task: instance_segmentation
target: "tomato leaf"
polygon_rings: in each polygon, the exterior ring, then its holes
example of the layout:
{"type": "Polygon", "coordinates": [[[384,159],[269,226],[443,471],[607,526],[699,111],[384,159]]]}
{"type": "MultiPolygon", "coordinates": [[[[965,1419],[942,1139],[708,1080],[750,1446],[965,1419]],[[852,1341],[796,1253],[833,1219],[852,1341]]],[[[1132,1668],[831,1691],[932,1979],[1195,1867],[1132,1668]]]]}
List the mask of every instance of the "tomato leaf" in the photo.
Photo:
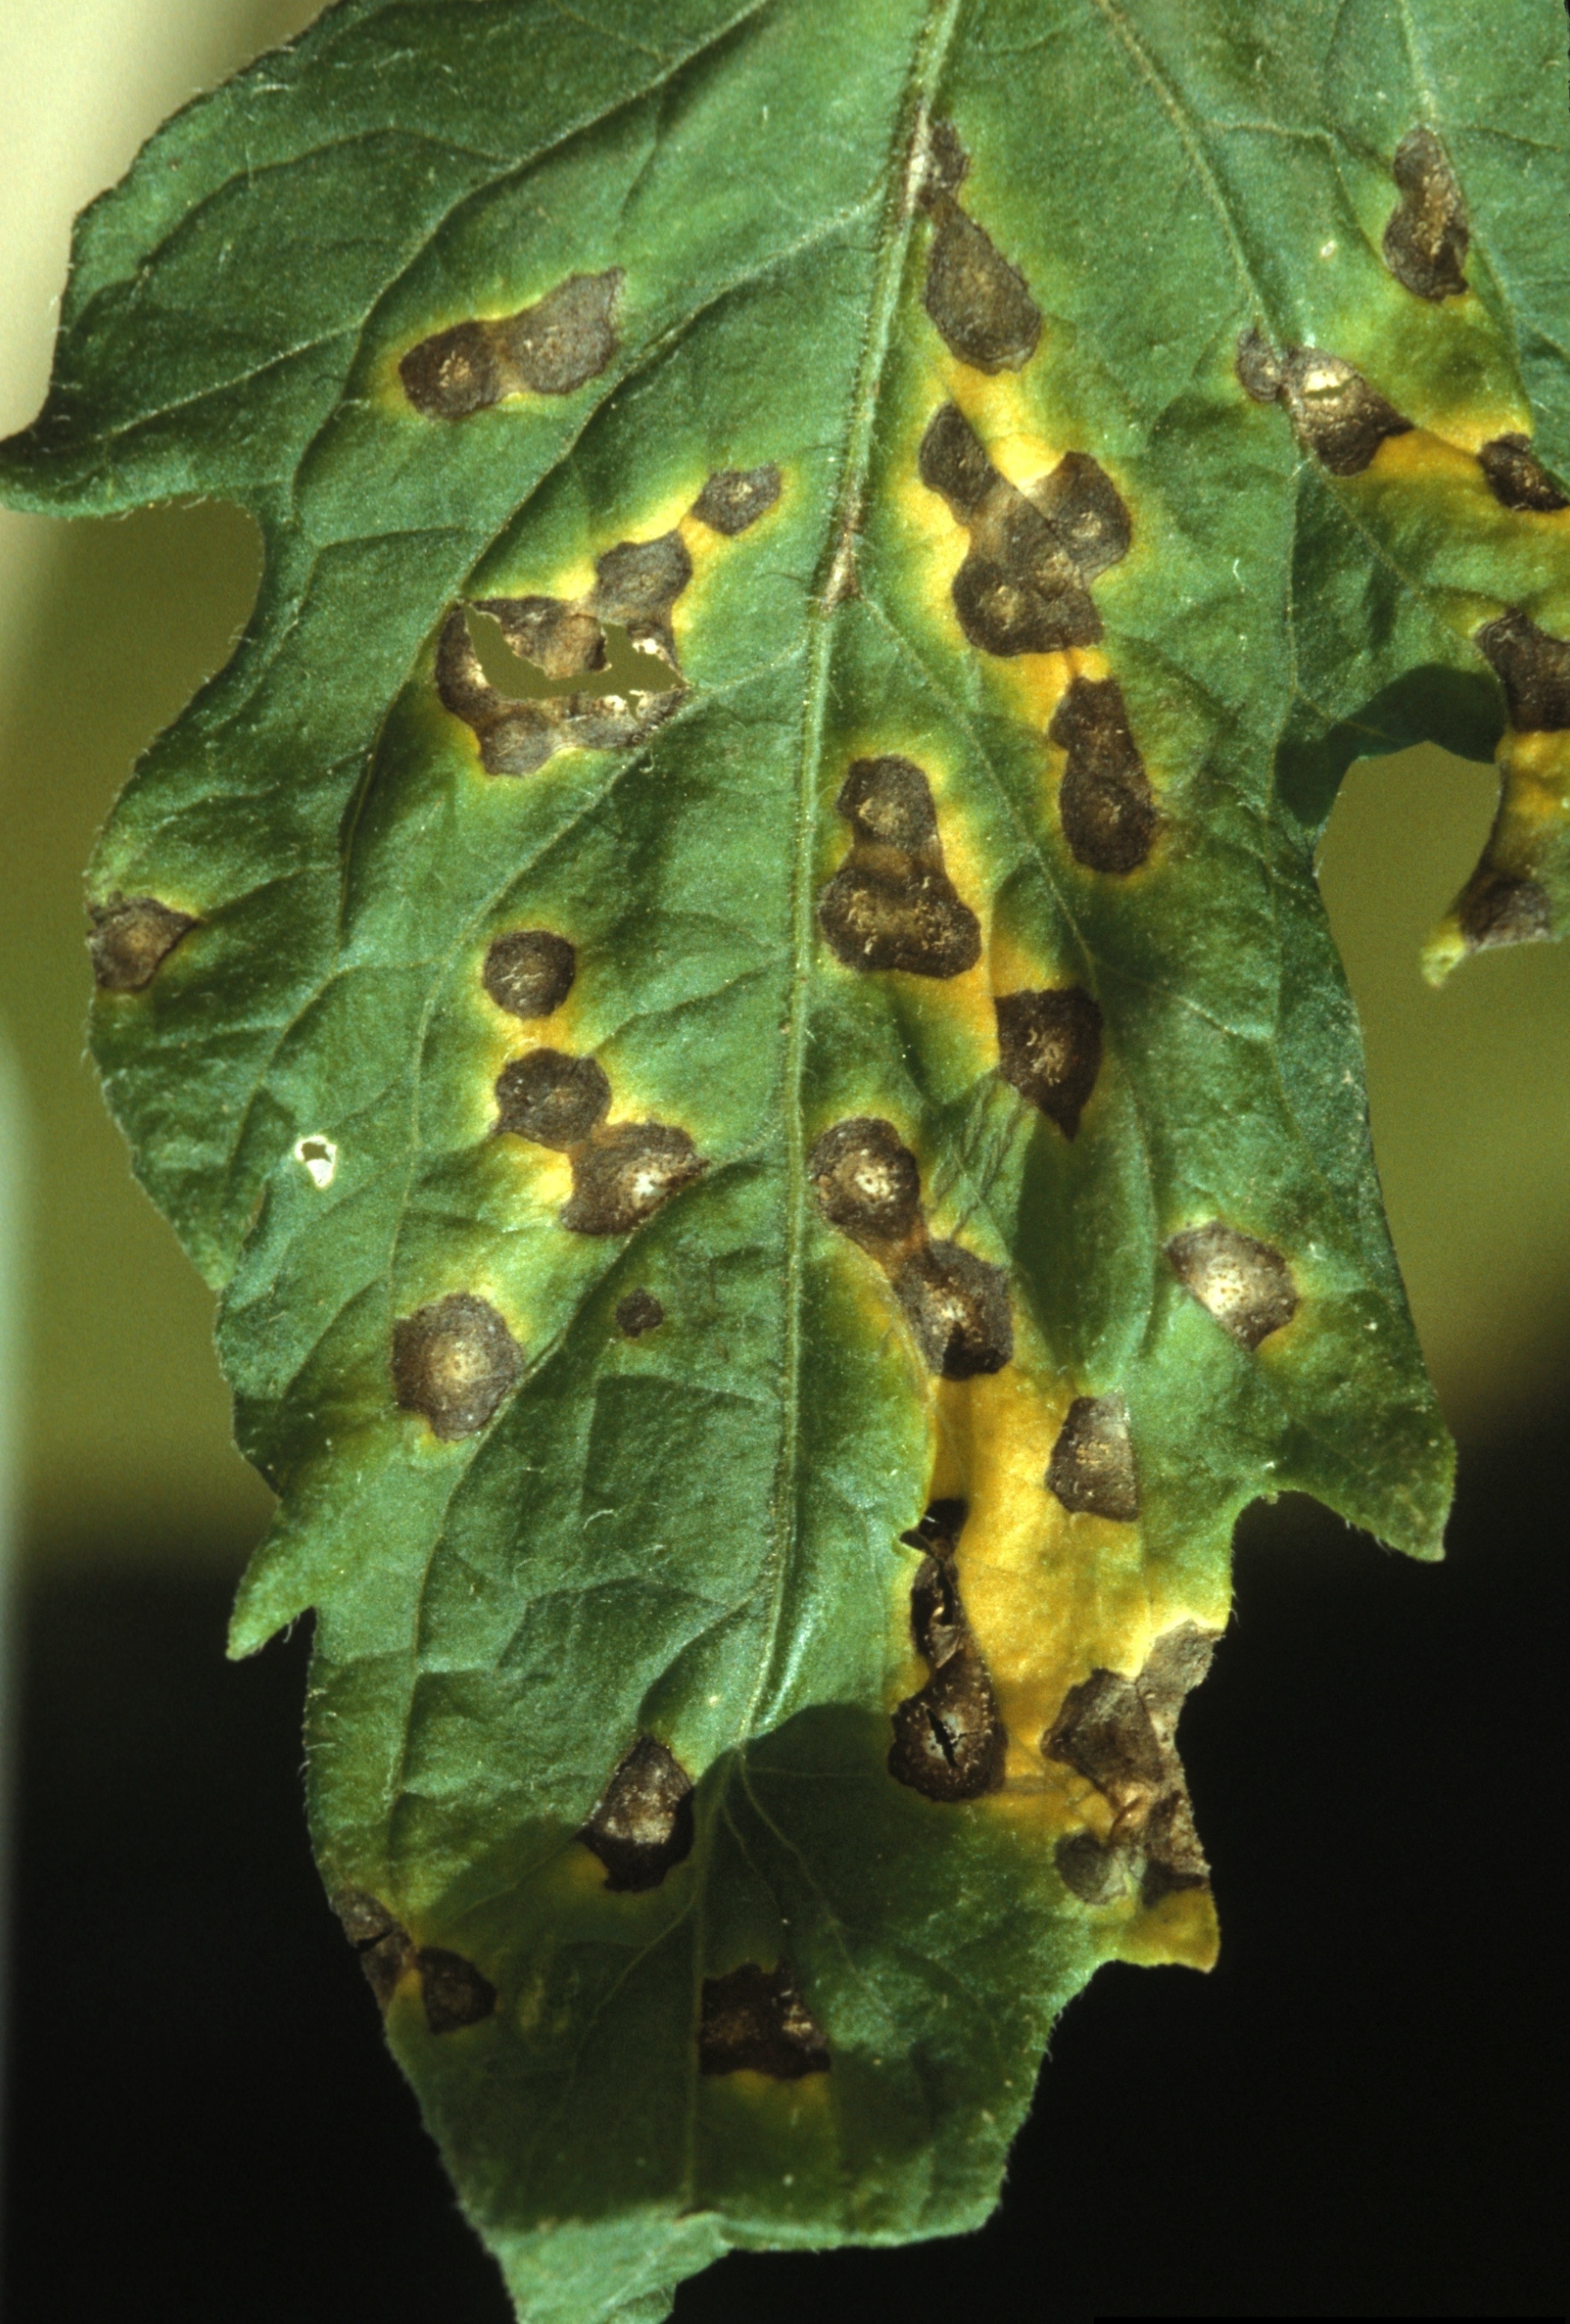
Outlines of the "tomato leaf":
{"type": "Polygon", "coordinates": [[[235,1610],[236,1653],[314,1607],[309,1803],[322,1871],[468,2209],[531,2319],[661,2317],[675,2282],[727,2247],[933,2236],[986,2216],[1054,2015],[1104,1959],[1210,1962],[1216,1920],[1174,1729],[1227,1616],[1232,1524],[1252,1499],[1302,1489],[1413,1556],[1438,1554],[1452,1465],[1390,1250],[1368,1139],[1357,1027],[1314,885],[1313,852],[1346,765],[1426,737],[1501,766],[1499,822],[1428,962],[1563,927],[1570,719],[1570,420],[1558,224],[1570,211],[1561,10],[1456,0],[345,0],[301,39],[174,119],[78,226],[50,401],[0,459],[14,505],[92,514],[201,493],[253,509],[267,542],[262,595],[234,659],[137,767],[91,871],[96,1053],[143,1180],[223,1297],[221,1344],[244,1447],[281,1496],[235,1610]]]}

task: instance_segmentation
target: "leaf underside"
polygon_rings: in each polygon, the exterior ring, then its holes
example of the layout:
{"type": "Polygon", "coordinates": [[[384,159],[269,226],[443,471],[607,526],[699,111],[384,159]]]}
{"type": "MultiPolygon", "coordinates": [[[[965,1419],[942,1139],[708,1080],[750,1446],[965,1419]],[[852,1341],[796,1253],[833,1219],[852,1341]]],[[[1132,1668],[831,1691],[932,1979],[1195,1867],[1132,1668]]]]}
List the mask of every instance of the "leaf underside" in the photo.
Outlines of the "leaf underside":
{"type": "Polygon", "coordinates": [[[1453,0],[350,0],[174,122],[79,224],[50,402],[0,460],[14,505],[92,514],[201,493],[253,509],[267,542],[261,600],[232,660],[137,767],[91,871],[96,1053],[143,1180],[215,1285],[242,1443],[282,1497],[238,1601],[234,1651],[317,1609],[307,1739],[317,1858],[464,2200],[531,2319],[658,2319],[676,2281],[730,2246],[890,2241],[968,2227],[987,2213],[1054,2015],[1104,1959],[1210,1962],[1216,1922],[1173,1731],[1227,1615],[1233,1521],[1255,1497],[1300,1489],[1409,1554],[1437,1555],[1452,1467],[1390,1248],[1368,1141],[1357,1027],[1313,881],[1313,852],[1346,765],[1425,738],[1501,768],[1495,833],[1428,958],[1559,932],[1567,903],[1570,410],[1557,225],[1570,211],[1560,7],[1453,0]]]}

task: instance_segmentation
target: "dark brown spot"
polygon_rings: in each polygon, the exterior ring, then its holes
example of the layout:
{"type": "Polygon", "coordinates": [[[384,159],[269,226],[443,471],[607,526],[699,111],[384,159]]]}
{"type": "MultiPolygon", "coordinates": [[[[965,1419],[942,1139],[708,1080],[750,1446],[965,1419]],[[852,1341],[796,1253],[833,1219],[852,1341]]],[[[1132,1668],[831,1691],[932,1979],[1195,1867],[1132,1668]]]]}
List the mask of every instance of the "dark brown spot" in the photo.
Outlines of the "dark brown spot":
{"type": "Polygon", "coordinates": [[[1097,1397],[1078,1397],[1071,1405],[1055,1444],[1044,1482],[1066,1509],[1132,1524],[1139,1515],[1138,1482],[1126,1404],[1120,1395],[1097,1397]]]}
{"type": "Polygon", "coordinates": [[[1545,632],[1519,609],[1511,609],[1477,631],[1474,641],[1498,674],[1504,687],[1511,726],[1521,732],[1557,732],[1570,728],[1570,641],[1545,632]]]}
{"type": "Polygon", "coordinates": [[[105,904],[89,906],[90,931],[87,941],[94,979],[99,990],[116,992],[140,991],[147,987],[166,957],[198,923],[196,918],[150,898],[129,899],[113,896],[105,904]]]}
{"type": "Polygon", "coordinates": [[[574,603],[546,596],[531,595],[519,598],[492,597],[474,601],[474,609],[496,621],[511,652],[554,681],[588,675],[602,669],[606,660],[606,641],[601,624],[586,603],[574,603]]]}
{"type": "Polygon", "coordinates": [[[511,1134],[559,1151],[571,1151],[588,1138],[608,1111],[611,1096],[608,1079],[596,1060],[541,1047],[507,1064],[494,1087],[498,1108],[497,1132],[511,1134]]]}
{"type": "Polygon", "coordinates": [[[414,1955],[410,1940],[386,1907],[366,1892],[345,1887],[335,1894],[331,1902],[349,1941],[354,1948],[381,2008],[386,2012],[399,1979],[414,1955]]]}
{"type": "Polygon", "coordinates": [[[435,672],[436,689],[445,706],[474,732],[485,772],[515,777],[532,772],[560,751],[574,748],[609,750],[637,745],[679,706],[686,690],[680,677],[673,623],[673,607],[692,577],[691,559],[679,532],[673,530],[650,540],[619,542],[597,560],[595,586],[583,600],[572,602],[537,595],[476,600],[475,612],[497,622],[508,648],[554,684],[606,670],[611,653],[607,626],[625,632],[632,650],[652,655],[674,674],[668,682],[644,686],[618,673],[608,682],[626,686],[626,693],[598,688],[564,692],[515,692],[488,678],[464,605],[452,609],[438,639],[435,672]]]}
{"type": "Polygon", "coordinates": [[[455,421],[516,392],[567,395],[603,371],[617,351],[615,318],[623,270],[613,268],[597,275],[574,275],[529,308],[494,320],[468,320],[436,334],[411,348],[400,360],[399,375],[409,402],[426,416],[455,421]]]}
{"type": "Polygon", "coordinates": [[[951,123],[931,124],[920,196],[933,222],[923,290],[923,305],[946,345],[963,362],[987,374],[1021,369],[1033,354],[1040,338],[1042,318],[1022,274],[1001,255],[987,235],[960,208],[957,196],[969,161],[951,123]]]}
{"type": "Polygon", "coordinates": [[[1291,1321],[1299,1302],[1287,1262],[1275,1249],[1221,1222],[1215,1221],[1176,1235],[1167,1247],[1168,1259],[1182,1284],[1222,1328],[1248,1351],[1255,1350],[1267,1336],[1291,1321]]]}
{"type": "Polygon", "coordinates": [[[1552,906],[1547,890],[1532,877],[1508,874],[1488,865],[1485,862],[1462,892],[1455,908],[1457,921],[1469,949],[1492,948],[1554,938],[1552,906]]]}
{"type": "Polygon", "coordinates": [[[1070,556],[1082,580],[1088,584],[1126,556],[1132,541],[1132,521],[1126,505],[1108,475],[1090,455],[1069,451],[1049,475],[1029,486],[1025,496],[1043,513],[1070,556]]]}
{"type": "Polygon", "coordinates": [[[625,1337],[635,1340],[660,1327],[666,1320],[666,1310],[660,1300],[645,1288],[639,1287],[624,1296],[619,1303],[615,1311],[617,1325],[625,1337]]]}
{"type": "Polygon", "coordinates": [[[852,763],[836,802],[838,812],[849,822],[857,839],[904,853],[920,853],[937,844],[938,826],[931,787],[923,770],[911,761],[896,754],[858,760],[852,763]]]}
{"type": "Polygon", "coordinates": [[[1552,513],[1570,506],[1570,501],[1531,451],[1529,438],[1512,432],[1483,444],[1478,455],[1487,484],[1496,500],[1508,510],[1522,512],[1552,513]]]}
{"type": "Polygon", "coordinates": [[[1068,1692],[1057,1718],[1041,1741],[1043,1756],[1072,1766],[1105,1795],[1115,1812],[1112,1831],[1105,1844],[1088,1832],[1060,1843],[1055,1858],[1066,1886],[1088,1903],[1111,1902],[1130,1876],[1141,1877],[1143,1900],[1148,1904],[1173,1890],[1204,1885],[1209,1872],[1198,1838],[1175,1738],[1185,1695],[1205,1676],[1215,1645],[1214,1635],[1186,1622],[1157,1637],[1143,1668],[1134,1680],[1100,1667],[1068,1692]]]}
{"type": "Polygon", "coordinates": [[[1070,1689],[1042,1747],[1046,1756],[1071,1766],[1103,1793],[1120,1812],[1134,1800],[1161,1787],[1166,1773],[1166,1759],[1135,1681],[1104,1668],[1097,1668],[1081,1683],[1070,1689]]]}
{"type": "Polygon", "coordinates": [[[534,1019],[552,1014],[566,999],[575,978],[575,949],[565,938],[542,928],[510,932],[494,939],[488,948],[482,970],[483,989],[496,1005],[521,1020],[534,1019]]]}
{"type": "Polygon", "coordinates": [[[877,1252],[902,1243],[922,1228],[919,1175],[914,1157],[900,1141],[891,1123],[877,1118],[857,1117],[841,1120],[818,1138],[809,1160],[809,1173],[825,1219],[863,1246],[877,1252]]]}
{"type": "Polygon", "coordinates": [[[700,2070],[703,2075],[720,2075],[742,2070],[757,2071],[776,2080],[794,2080],[831,2069],[830,2051],[823,2032],[807,2006],[791,1964],[783,1960],[770,1972],[755,1962],[745,1962],[728,1974],[703,1979],[698,2038],[700,2070]]]}
{"type": "Polygon", "coordinates": [[[918,870],[901,877],[888,879],[849,861],[825,888],[819,908],[820,924],[835,954],[846,965],[866,971],[896,971],[939,979],[964,973],[980,956],[979,924],[942,871],[918,870]]]}
{"type": "Polygon", "coordinates": [[[922,295],[927,312],[950,351],[969,365],[989,374],[1021,369],[1034,353],[1040,338],[1042,317],[1022,273],[1001,254],[983,228],[965,214],[955,197],[939,194],[932,203],[934,229],[922,295]]]}
{"type": "Polygon", "coordinates": [[[974,1799],[1000,1787],[1007,1745],[989,1676],[975,1649],[953,1655],[917,1693],[898,1705],[893,1716],[895,1737],[887,1759],[888,1772],[898,1781],[935,1802],[956,1803],[974,1799]]]}
{"type": "Polygon", "coordinates": [[[975,518],[999,477],[971,425],[952,402],[941,406],[925,429],[918,454],[918,472],[923,484],[944,497],[957,521],[967,525],[975,518]]]}
{"type": "Polygon", "coordinates": [[[1002,1076],[1073,1139],[1098,1076],[1102,1053],[1102,1015],[1096,1001],[1078,985],[1066,988],[1021,991],[995,1000],[1002,1076]]]}
{"type": "Polygon", "coordinates": [[[769,463],[750,470],[722,470],[711,475],[690,512],[695,519],[728,538],[743,532],[777,503],[782,486],[781,472],[776,465],[769,463]]]}
{"type": "Polygon", "coordinates": [[[606,1868],[605,1887],[617,1892],[641,1892],[659,1886],[668,1871],[690,1854],[693,1840],[693,1784],[666,1747],[652,1736],[643,1734],[620,1761],[601,1797],[578,1835],[606,1868]]]}
{"type": "Polygon", "coordinates": [[[599,1127],[591,1140],[573,1150],[573,1193],[560,1213],[563,1223],[579,1233],[626,1234],[651,1216],[675,1191],[697,1178],[707,1167],[685,1130],[656,1121],[599,1127]]]}
{"type": "Polygon", "coordinates": [[[877,1118],[852,1117],[833,1126],[816,1140],[808,1167],[824,1218],[873,1256],[888,1277],[928,1369],[943,1378],[962,1379],[998,1370],[1012,1359],[1013,1335],[1005,1272],[949,1240],[932,1241],[921,1204],[917,1165],[889,1123],[877,1118]]]}
{"type": "MultiPolygon", "coordinates": [[[[914,1528],[899,1536],[906,1545],[930,1552],[934,1559],[952,1558],[968,1514],[968,1504],[960,1498],[941,1498],[930,1503],[914,1528]]],[[[913,1625],[917,1622],[917,1603],[913,1584],[913,1625]]],[[[923,1634],[918,1627],[916,1633],[918,1646],[923,1634]]]]}
{"type": "Polygon", "coordinates": [[[973,646],[999,658],[1062,650],[1096,644],[1102,633],[1101,620],[1069,551],[1039,509],[1006,483],[1004,491],[971,528],[972,546],[951,584],[951,596],[963,634],[973,646]]]}
{"type": "Polygon", "coordinates": [[[1127,1892],[1131,1868],[1129,1852],[1105,1844],[1088,1831],[1081,1831],[1060,1840],[1054,1853],[1055,1866],[1066,1887],[1081,1901],[1091,1905],[1105,1905],[1119,1901],[1127,1892]]]}
{"type": "Polygon", "coordinates": [[[941,1502],[930,1508],[917,1536],[928,1548],[912,1584],[910,1610],[913,1641],[932,1673],[920,1691],[898,1704],[893,1715],[894,1739],[886,1760],[895,1779],[934,1800],[950,1803],[973,1799],[997,1788],[1003,1781],[1007,1742],[990,1678],[966,1618],[954,1567],[954,1548],[964,1517],[963,1503],[941,1502]]]}
{"type": "MultiPolygon", "coordinates": [[[[489,775],[517,778],[534,772],[559,752],[572,749],[609,750],[629,748],[642,742],[684,700],[682,685],[628,695],[585,692],[521,697],[501,692],[486,678],[462,604],[449,613],[438,641],[435,672],[437,693],[446,709],[468,725],[476,736],[482,767],[489,775]]],[[[496,608],[509,601],[484,600],[486,611],[500,621],[496,608]]]]}
{"type": "Polygon", "coordinates": [[[1067,752],[1068,761],[1059,791],[1060,815],[1065,837],[1076,860],[1093,871],[1124,876],[1138,869],[1150,854],[1159,821],[1152,790],[1130,729],[1121,688],[1115,678],[1101,680],[1076,677],[1060,702],[1048,729],[1048,742],[1067,752]]]}
{"type": "Polygon", "coordinates": [[[522,1352],[499,1312],[486,1301],[469,1293],[454,1293],[394,1323],[392,1337],[392,1374],[396,1400],[400,1408],[423,1415],[438,1438],[454,1442],[485,1426],[518,1378],[523,1364],[522,1352]]]}
{"type": "Polygon", "coordinates": [[[996,471],[968,421],[954,404],[946,404],[929,421],[917,456],[922,482],[942,495],[953,514],[970,532],[970,548],[950,587],[963,634],[977,648],[1001,657],[1094,644],[1101,635],[1101,622],[1086,582],[1126,554],[1132,534],[1128,512],[1105,472],[1088,456],[1071,452],[1052,473],[1023,493],[996,471]]]}
{"type": "Polygon", "coordinates": [[[1235,358],[1235,372],[1241,385],[1253,401],[1263,404],[1274,403],[1280,396],[1282,381],[1281,362],[1261,328],[1256,324],[1239,337],[1235,358]]]}
{"type": "Polygon", "coordinates": [[[693,576],[691,558],[679,531],[673,530],[645,542],[620,542],[596,561],[596,583],[590,603],[598,620],[625,628],[633,645],[656,652],[675,668],[675,650],[671,623],[672,607],[693,576]]]}
{"type": "Polygon", "coordinates": [[[941,1376],[957,1379],[995,1372],[1006,1365],[1014,1351],[1006,1273],[949,1240],[926,1242],[899,1267],[894,1286],[929,1370],[941,1376]]]}
{"type": "Polygon", "coordinates": [[[1367,469],[1383,439],[1410,431],[1412,424],[1343,359],[1312,347],[1290,347],[1283,359],[1279,397],[1287,410],[1299,438],[1330,473],[1343,477],[1357,475],[1367,469]]]}
{"type": "Polygon", "coordinates": [[[971,1640],[959,1591],[954,1561],[967,1510],[963,1501],[935,1504],[935,1510],[958,1509],[958,1520],[952,1523],[928,1511],[913,1535],[901,1538],[926,1551],[911,1586],[909,1612],[912,1635],[916,1649],[935,1671],[942,1667],[971,1640]]]}
{"type": "Polygon", "coordinates": [[[969,157],[951,121],[932,119],[926,126],[926,142],[923,162],[920,195],[923,207],[928,207],[945,196],[957,195],[969,171],[969,157]]]}
{"type": "Polygon", "coordinates": [[[607,1124],[611,1086],[597,1060],[539,1048],[509,1063],[496,1080],[497,1134],[511,1134],[569,1155],[573,1170],[573,1190],[558,1216],[574,1231],[592,1234],[625,1234],[651,1216],[678,1188],[700,1176],[707,1166],[686,1130],[656,1121],[607,1124]]]}
{"type": "Polygon", "coordinates": [[[495,2014],[497,1990],[473,1964],[456,1953],[440,1948],[427,1947],[419,1950],[414,1958],[421,1977],[422,1997],[427,2026],[433,2034],[444,2035],[480,2024],[495,2014]]]}
{"type": "Polygon", "coordinates": [[[820,926],[836,956],[848,966],[868,972],[894,970],[934,978],[950,978],[974,967],[981,950],[979,922],[959,895],[946,872],[930,787],[923,771],[907,759],[889,756],[855,761],[838,798],[838,809],[851,825],[852,844],[844,862],[822,890],[818,909],[820,926]]]}
{"type": "Polygon", "coordinates": [[[1464,293],[1468,287],[1464,269],[1470,237],[1457,181],[1439,140],[1428,127],[1419,124],[1403,137],[1393,156],[1392,174],[1402,198],[1386,224],[1382,245],[1386,263],[1395,278],[1417,295],[1433,302],[1464,293]]]}

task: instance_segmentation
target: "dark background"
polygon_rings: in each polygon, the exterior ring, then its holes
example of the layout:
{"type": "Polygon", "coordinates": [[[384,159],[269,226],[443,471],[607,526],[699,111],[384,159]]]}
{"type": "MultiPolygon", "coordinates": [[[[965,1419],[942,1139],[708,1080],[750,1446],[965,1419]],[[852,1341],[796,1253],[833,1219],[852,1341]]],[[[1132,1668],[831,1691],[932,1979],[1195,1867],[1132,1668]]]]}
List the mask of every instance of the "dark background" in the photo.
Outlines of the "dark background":
{"type": "MultiPolygon", "coordinates": [[[[851,2317],[865,2324],[969,2319],[1005,2298],[1024,2316],[1544,2316],[1562,2312],[1549,2124],[1561,1978],[1563,1428],[1549,1425],[1465,1459],[1447,1563],[1426,1569],[1398,1560],[1306,1501],[1252,1511],[1240,1537],[1237,1614],[1210,1677],[1185,1711],[1181,1740],[1219,1897],[1225,1949],[1214,1974],[1109,1967],[1066,2013],[998,2214],[979,2236],[883,2253],[730,2257],[679,2294],[678,2324],[851,2317]]],[[[130,1570],[38,1577],[22,1600],[23,1693],[5,2312],[11,2324],[151,2317],[243,2324],[508,2324],[500,2282],[456,2213],[409,2094],[384,2049],[372,1998],[323,1900],[303,1835],[298,1732],[306,1629],[237,1669],[222,1662],[225,1582],[130,1570]]]]}

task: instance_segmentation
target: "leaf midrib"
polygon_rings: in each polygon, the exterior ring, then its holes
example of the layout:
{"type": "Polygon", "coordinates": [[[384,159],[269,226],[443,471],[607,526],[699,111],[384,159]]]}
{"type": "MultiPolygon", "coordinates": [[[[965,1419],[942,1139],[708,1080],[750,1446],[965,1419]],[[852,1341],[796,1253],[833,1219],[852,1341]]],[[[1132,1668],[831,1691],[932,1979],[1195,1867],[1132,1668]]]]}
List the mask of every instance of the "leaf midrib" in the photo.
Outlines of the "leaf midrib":
{"type": "Polygon", "coordinates": [[[865,340],[851,395],[840,484],[813,583],[808,616],[808,660],[798,777],[791,905],[791,970],[782,1093],[787,1162],[780,1443],[774,1493],[773,1591],[765,1656],[737,1736],[741,1752],[767,1718],[781,1687],[782,1613],[794,1554],[798,1544],[804,1248],[809,1226],[807,1163],[802,1101],[815,940],[813,888],[823,733],[832,660],[836,606],[827,597],[842,558],[854,555],[870,463],[881,388],[905,275],[917,206],[911,179],[911,156],[948,55],[963,0],[929,0],[895,122],[888,154],[889,191],[865,340]]]}

